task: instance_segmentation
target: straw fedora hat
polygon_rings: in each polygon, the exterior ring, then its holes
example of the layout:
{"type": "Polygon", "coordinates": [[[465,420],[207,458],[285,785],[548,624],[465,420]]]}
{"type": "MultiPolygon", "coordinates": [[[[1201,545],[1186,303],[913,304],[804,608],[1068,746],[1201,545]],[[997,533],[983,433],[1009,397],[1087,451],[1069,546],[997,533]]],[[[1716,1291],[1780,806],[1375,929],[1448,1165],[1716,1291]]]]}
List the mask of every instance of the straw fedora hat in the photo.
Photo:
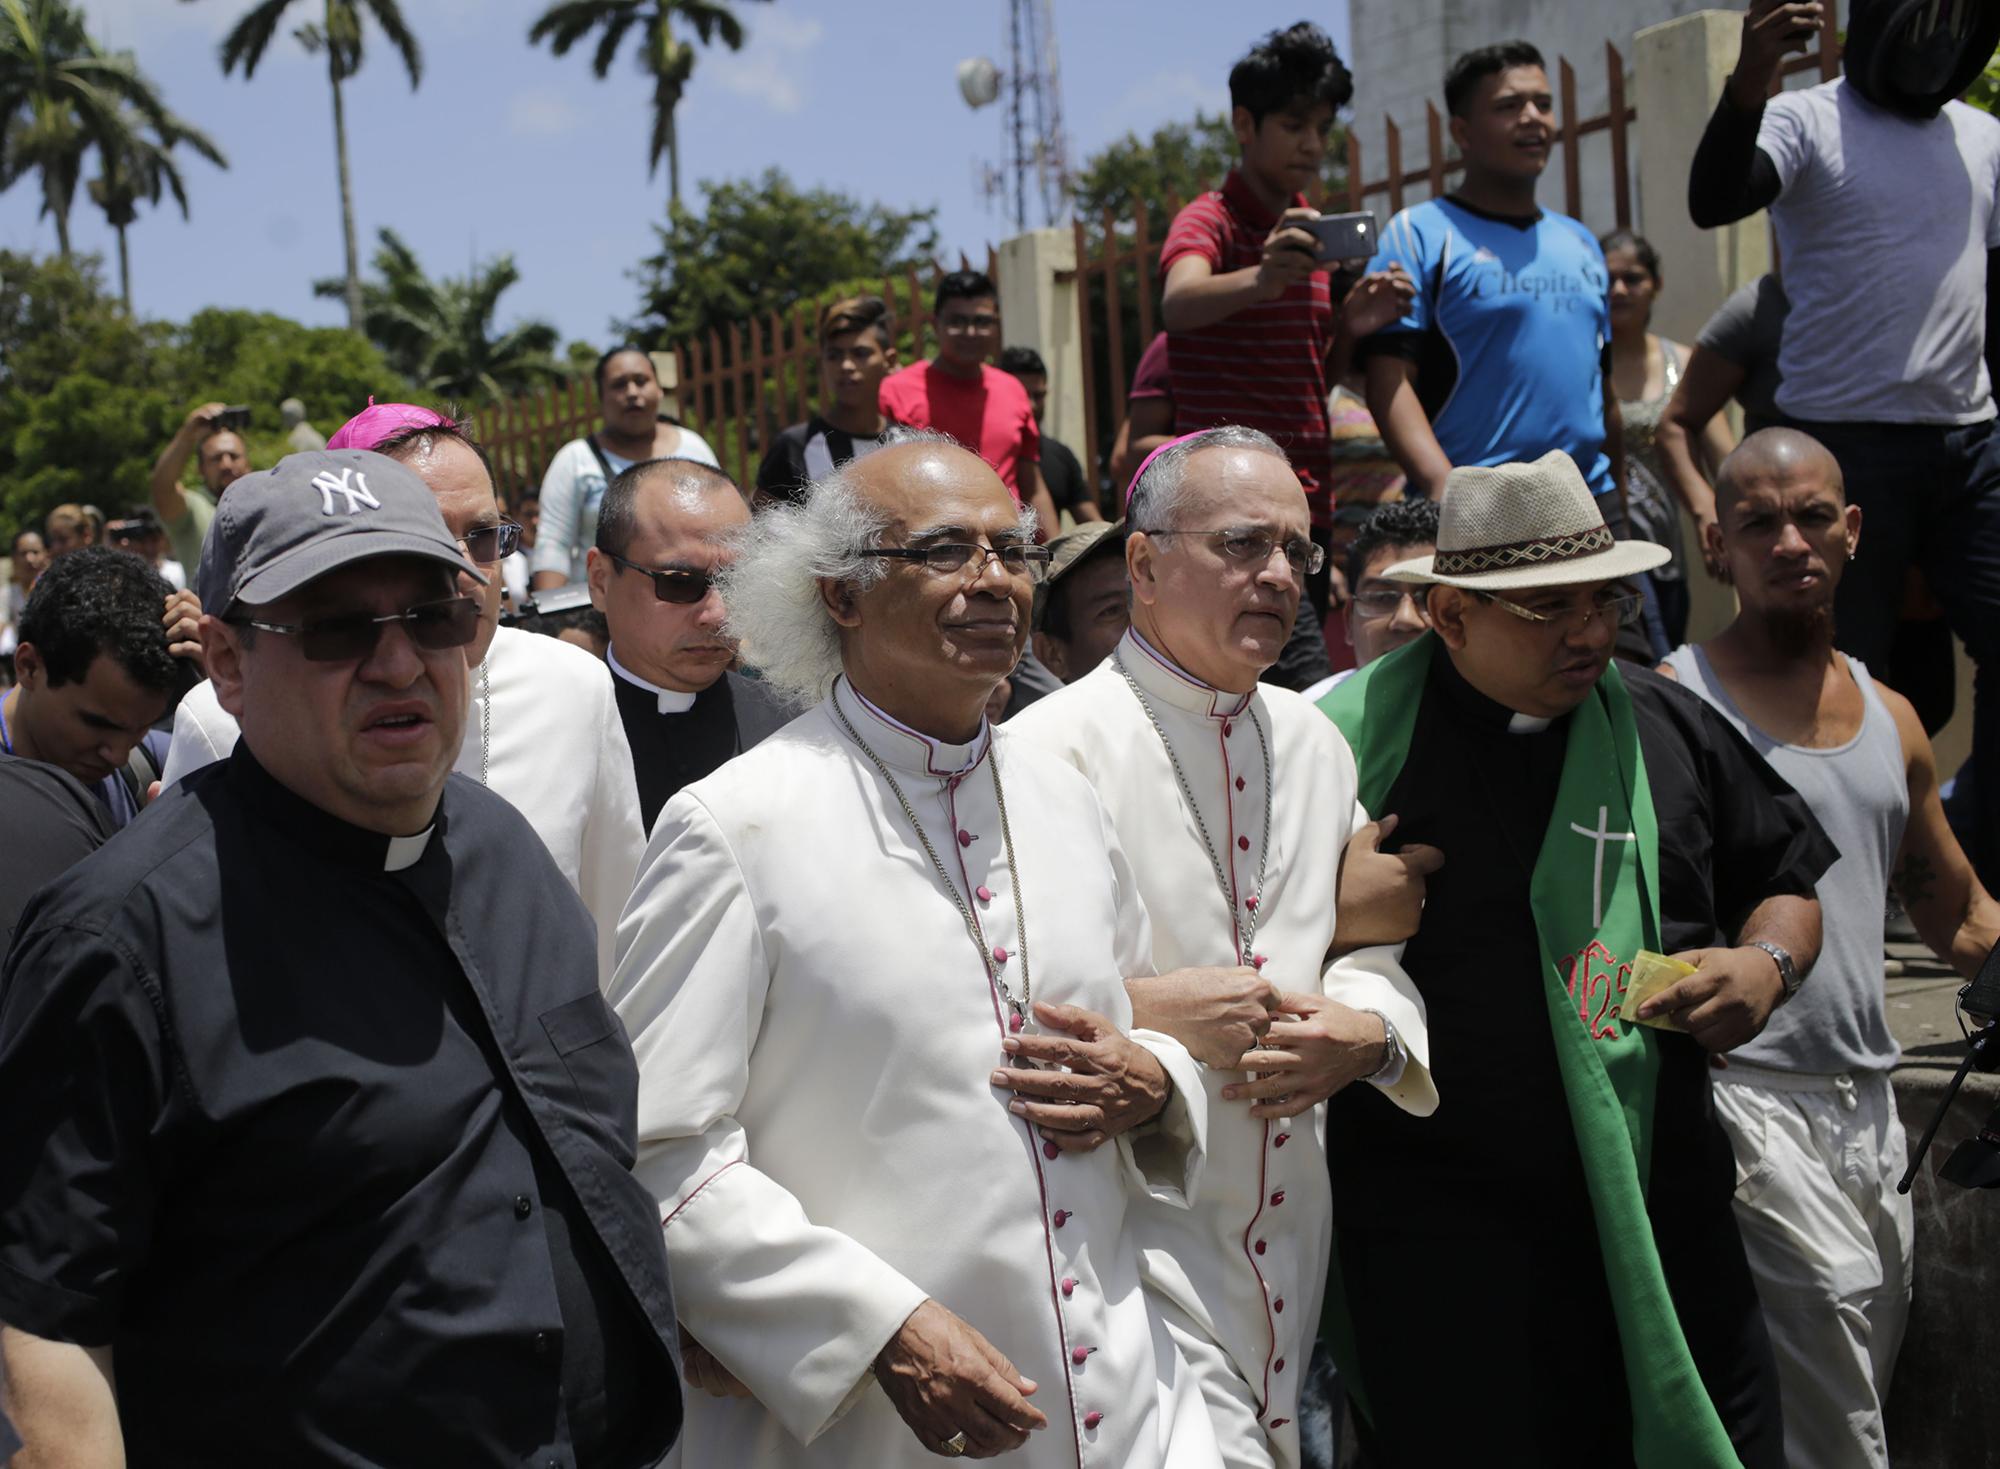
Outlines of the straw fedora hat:
{"type": "Polygon", "coordinates": [[[1498,591],[1609,580],[1643,573],[1671,559],[1667,548],[1641,541],[1615,541],[1589,488],[1570,456],[1553,450],[1535,463],[1455,468],[1449,473],[1440,506],[1440,524],[1436,553],[1391,565],[1381,575],[1399,582],[1447,585],[1477,591],[1498,591]]]}

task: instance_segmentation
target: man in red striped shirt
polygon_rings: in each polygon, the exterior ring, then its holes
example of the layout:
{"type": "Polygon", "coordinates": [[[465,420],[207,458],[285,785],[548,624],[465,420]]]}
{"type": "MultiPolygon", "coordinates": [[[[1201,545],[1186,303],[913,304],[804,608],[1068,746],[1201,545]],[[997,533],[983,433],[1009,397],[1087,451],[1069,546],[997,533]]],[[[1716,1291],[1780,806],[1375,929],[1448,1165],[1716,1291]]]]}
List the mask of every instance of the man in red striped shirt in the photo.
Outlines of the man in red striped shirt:
{"type": "MultiPolygon", "coordinates": [[[[1163,317],[1168,332],[1177,433],[1236,423],[1262,430],[1282,446],[1307,491],[1315,538],[1329,540],[1333,517],[1328,397],[1351,340],[1400,313],[1413,288],[1400,269],[1372,277],[1350,293],[1364,260],[1347,263],[1332,277],[1317,261],[1317,240],[1302,225],[1318,216],[1304,192],[1317,184],[1337,110],[1352,97],[1352,80],[1329,38],[1315,25],[1303,22],[1265,37],[1231,71],[1232,126],[1243,154],[1222,187],[1189,203],[1176,216],[1162,251],[1163,317]]],[[[1321,572],[1306,588],[1317,610],[1328,607],[1329,579],[1321,572]]]]}

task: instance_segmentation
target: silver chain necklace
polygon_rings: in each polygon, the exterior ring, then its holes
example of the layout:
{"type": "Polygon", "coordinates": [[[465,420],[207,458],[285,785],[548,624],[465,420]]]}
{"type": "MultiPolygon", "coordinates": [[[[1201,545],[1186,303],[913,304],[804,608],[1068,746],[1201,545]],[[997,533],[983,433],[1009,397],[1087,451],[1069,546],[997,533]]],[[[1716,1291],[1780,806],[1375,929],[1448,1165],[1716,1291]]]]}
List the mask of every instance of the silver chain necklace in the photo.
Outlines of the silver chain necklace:
{"type": "Polygon", "coordinates": [[[1240,961],[1257,968],[1253,942],[1261,915],[1272,824],[1273,773],[1269,742],[1254,707],[1254,698],[1243,707],[1257,735],[1264,767],[1263,824],[1260,840],[1255,891],[1245,904],[1247,918],[1237,922],[1235,889],[1229,873],[1210,836],[1184,770],[1158,716],[1123,660],[1122,653],[1113,653],[1113,661],[1160,740],[1185,803],[1200,835],[1224,904],[1240,934],[1240,961]]]}
{"type": "Polygon", "coordinates": [[[946,869],[905,794],[885,761],[865,742],[841,708],[837,696],[830,700],[832,711],[847,735],[871,762],[891,789],[937,874],[957,908],[971,940],[978,951],[990,983],[998,989],[1010,1012],[1009,1031],[1018,1032],[1024,1028],[1032,1001],[1032,992],[1021,882],[1013,848],[996,752],[989,748],[986,759],[993,784],[1017,918],[1017,956],[1021,963],[1021,995],[1017,1000],[983,938],[975,914],[946,869]]]}
{"type": "Polygon", "coordinates": [[[481,763],[479,777],[482,786],[489,786],[491,719],[491,694],[489,662],[492,651],[489,646],[488,658],[482,661],[480,667],[481,735],[481,763]]]}

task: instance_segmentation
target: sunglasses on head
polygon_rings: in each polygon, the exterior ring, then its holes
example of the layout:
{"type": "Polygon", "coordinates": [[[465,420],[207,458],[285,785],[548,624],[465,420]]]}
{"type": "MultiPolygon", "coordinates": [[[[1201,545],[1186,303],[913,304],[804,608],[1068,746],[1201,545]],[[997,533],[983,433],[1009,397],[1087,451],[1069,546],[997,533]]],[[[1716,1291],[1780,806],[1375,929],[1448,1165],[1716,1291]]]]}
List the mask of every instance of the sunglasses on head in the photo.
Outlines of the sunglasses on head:
{"type": "Polygon", "coordinates": [[[681,569],[657,570],[640,565],[614,553],[604,552],[615,565],[652,579],[655,597],[660,601],[683,605],[698,603],[706,597],[713,584],[711,574],[704,571],[681,569]]]}
{"type": "Polygon", "coordinates": [[[480,607],[473,598],[456,597],[412,606],[400,613],[377,616],[366,613],[339,614],[299,624],[281,624],[248,618],[229,618],[230,623],[278,635],[298,637],[304,658],[318,662],[346,662],[363,660],[374,654],[385,626],[400,623],[417,647],[428,652],[465,647],[477,635],[480,607]]]}

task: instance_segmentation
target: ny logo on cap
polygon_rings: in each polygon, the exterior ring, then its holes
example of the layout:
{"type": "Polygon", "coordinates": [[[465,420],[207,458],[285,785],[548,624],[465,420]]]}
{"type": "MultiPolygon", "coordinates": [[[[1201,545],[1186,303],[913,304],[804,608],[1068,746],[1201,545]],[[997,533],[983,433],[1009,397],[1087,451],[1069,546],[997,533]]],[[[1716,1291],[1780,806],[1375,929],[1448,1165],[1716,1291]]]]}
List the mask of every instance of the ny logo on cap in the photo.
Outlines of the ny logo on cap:
{"type": "Polygon", "coordinates": [[[381,509],[381,504],[368,488],[364,472],[344,467],[337,472],[322,471],[315,475],[310,484],[322,494],[322,515],[330,516],[336,513],[334,499],[337,494],[345,499],[345,514],[357,514],[364,506],[370,509],[381,509]]]}

